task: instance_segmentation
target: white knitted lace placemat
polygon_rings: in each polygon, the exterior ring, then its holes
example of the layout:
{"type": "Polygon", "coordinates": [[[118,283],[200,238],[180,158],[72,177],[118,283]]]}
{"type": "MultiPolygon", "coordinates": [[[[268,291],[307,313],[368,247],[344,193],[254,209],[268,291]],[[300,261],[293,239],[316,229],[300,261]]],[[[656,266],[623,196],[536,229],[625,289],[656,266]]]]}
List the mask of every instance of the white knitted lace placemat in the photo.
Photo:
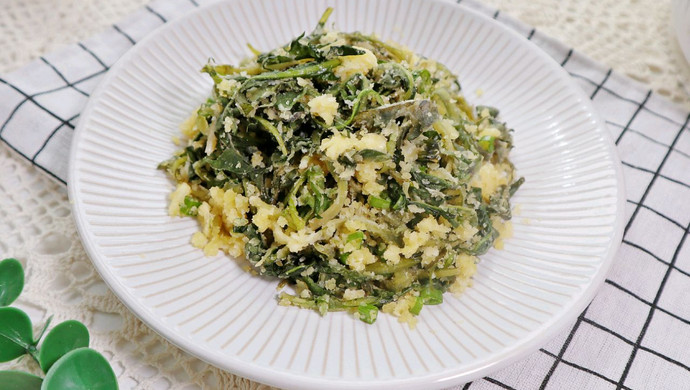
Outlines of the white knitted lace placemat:
{"type": "MultiPolygon", "coordinates": [[[[678,335],[690,335],[690,314],[685,303],[690,284],[690,245],[686,241],[690,211],[683,200],[689,196],[690,178],[685,168],[690,160],[690,134],[688,113],[669,103],[658,93],[652,93],[621,76],[548,39],[546,34],[514,23],[504,15],[488,11],[535,41],[561,63],[593,98],[617,140],[624,166],[628,195],[628,228],[625,242],[607,282],[589,309],[583,313],[572,327],[528,358],[471,385],[471,389],[512,388],[617,388],[643,389],[651,386],[677,388],[690,382],[690,359],[685,351],[690,347],[690,337],[669,338],[664,336],[670,327],[678,335]]],[[[0,146],[0,255],[18,257],[27,267],[27,287],[19,301],[38,325],[51,313],[57,322],[72,318],[85,322],[92,330],[92,346],[105,354],[113,366],[123,389],[261,388],[262,386],[211,367],[174,347],[136,319],[105,286],[87,258],[77,236],[63,186],[41,173],[36,167],[4,146],[0,146]]],[[[21,134],[25,109],[45,114],[50,112],[27,95],[16,102],[0,98],[0,120],[7,131],[21,134]]],[[[192,9],[194,0],[159,1],[136,14],[148,17],[152,24],[136,31],[143,34],[160,23],[166,12],[179,11],[178,4],[192,9]]],[[[38,66],[9,76],[11,82],[40,78],[29,70],[43,68],[43,72],[56,72],[66,57],[57,53],[40,62],[38,66]],[[53,71],[50,67],[53,61],[58,65],[53,71]]],[[[100,69],[94,78],[75,83],[83,92],[72,94],[70,109],[78,109],[104,70],[100,69]]],[[[60,100],[58,94],[63,88],[50,92],[47,85],[39,85],[42,103],[60,100]]],[[[42,168],[59,179],[64,169],[55,164],[46,164],[42,168]]],[[[9,97],[22,95],[3,79],[1,92],[9,97]]],[[[29,358],[20,363],[2,364],[0,368],[22,366],[39,371],[29,358]]],[[[75,117],[66,116],[56,130],[73,128],[75,117]]],[[[125,30],[141,27],[141,23],[128,18],[126,23],[117,23],[125,30]]],[[[75,49],[86,56],[94,39],[75,49]]],[[[55,149],[40,147],[50,156],[59,156],[55,149]]],[[[47,124],[32,122],[34,132],[47,124]]],[[[22,144],[9,142],[21,152],[22,144]]],[[[104,61],[110,66],[116,58],[108,58],[104,61]]],[[[476,8],[476,3],[466,0],[465,4],[476,8]]],[[[40,142],[48,146],[52,136],[40,142]]],[[[34,143],[34,134],[24,137],[34,143]]]]}
{"type": "MultiPolygon", "coordinates": [[[[608,0],[483,0],[483,2],[496,8],[586,54],[595,60],[642,83],[659,94],[690,109],[690,67],[683,56],[676,40],[670,18],[670,0],[644,0],[630,1],[608,0]]],[[[96,34],[128,14],[146,4],[149,0],[2,0],[0,16],[0,47],[2,51],[0,58],[0,74],[17,68],[42,55],[96,34]]]]}

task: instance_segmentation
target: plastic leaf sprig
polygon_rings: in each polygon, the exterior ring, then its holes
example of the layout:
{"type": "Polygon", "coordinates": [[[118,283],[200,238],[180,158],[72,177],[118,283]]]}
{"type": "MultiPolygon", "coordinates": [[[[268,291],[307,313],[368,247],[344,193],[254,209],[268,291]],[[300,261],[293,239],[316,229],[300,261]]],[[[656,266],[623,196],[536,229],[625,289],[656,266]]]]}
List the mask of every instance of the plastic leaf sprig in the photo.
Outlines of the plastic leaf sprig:
{"type": "Polygon", "coordinates": [[[7,306],[17,299],[23,289],[24,283],[24,273],[20,262],[14,259],[0,260],[0,362],[7,362],[27,354],[37,362],[45,374],[45,378],[19,371],[0,371],[0,387],[4,390],[118,390],[118,385],[116,376],[106,359],[98,352],[89,348],[89,334],[87,328],[80,321],[70,320],[58,324],[49,331],[39,347],[40,340],[50,324],[51,317],[46,322],[38,337],[34,339],[31,321],[25,312],[17,308],[7,306]]]}

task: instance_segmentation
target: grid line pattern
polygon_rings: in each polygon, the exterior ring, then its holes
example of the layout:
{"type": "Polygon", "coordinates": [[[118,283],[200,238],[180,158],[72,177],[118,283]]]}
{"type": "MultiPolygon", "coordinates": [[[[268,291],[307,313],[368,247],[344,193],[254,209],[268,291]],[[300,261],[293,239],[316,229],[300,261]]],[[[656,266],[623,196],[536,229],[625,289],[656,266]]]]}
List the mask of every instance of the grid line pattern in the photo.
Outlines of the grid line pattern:
{"type": "MultiPolygon", "coordinates": [[[[597,387],[623,389],[670,388],[690,388],[690,360],[679,358],[658,334],[672,322],[690,335],[690,315],[677,308],[676,300],[690,297],[681,287],[690,287],[690,244],[687,239],[690,228],[688,199],[679,191],[690,191],[690,178],[682,174],[690,165],[690,114],[615,72],[593,62],[577,51],[564,46],[538,31],[476,1],[465,0],[456,2],[480,12],[514,29],[539,46],[567,71],[589,96],[605,120],[618,149],[626,179],[628,213],[623,242],[612,269],[598,295],[567,329],[549,343],[524,360],[480,380],[456,388],[461,389],[577,389],[597,387]],[[598,344],[581,340],[599,340],[598,344]]],[[[195,0],[158,0],[99,35],[54,54],[42,57],[17,71],[0,77],[0,141],[58,181],[66,183],[68,147],[80,112],[97,82],[121,55],[140,38],[161,24],[180,17],[189,9],[201,5],[195,0]],[[76,73],[73,60],[84,56],[76,73]]],[[[690,337],[673,342],[690,349],[690,337]]]]}

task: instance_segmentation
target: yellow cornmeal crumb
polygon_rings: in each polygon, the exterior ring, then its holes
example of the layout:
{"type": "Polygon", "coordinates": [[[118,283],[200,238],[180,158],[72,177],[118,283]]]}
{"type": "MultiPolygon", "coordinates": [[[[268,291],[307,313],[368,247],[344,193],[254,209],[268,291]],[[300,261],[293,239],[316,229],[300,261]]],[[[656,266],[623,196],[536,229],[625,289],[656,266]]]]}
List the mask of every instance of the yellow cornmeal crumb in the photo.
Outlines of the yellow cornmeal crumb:
{"type": "Polygon", "coordinates": [[[214,223],[215,215],[211,213],[211,207],[208,202],[203,202],[198,208],[197,214],[197,218],[200,223],[201,227],[201,232],[209,239],[218,233],[219,229],[216,229],[216,225],[220,225],[214,223]]]}
{"type": "Polygon", "coordinates": [[[422,265],[426,266],[432,263],[437,260],[438,257],[440,252],[438,248],[432,246],[428,246],[423,249],[422,254],[422,265]]]}
{"type": "MultiPolygon", "coordinates": [[[[400,167],[400,171],[402,179],[406,180],[410,180],[412,178],[411,171],[413,167],[413,166],[410,162],[404,161],[400,161],[399,163],[400,167]]],[[[403,183],[409,186],[409,182],[408,182],[403,183]]]]}
{"type": "Polygon", "coordinates": [[[362,298],[365,296],[365,291],[361,289],[353,289],[347,288],[343,294],[343,299],[348,300],[350,300],[362,298]]]}
{"type": "Polygon", "coordinates": [[[252,206],[256,207],[257,211],[252,218],[252,222],[256,225],[259,232],[263,232],[274,225],[281,213],[280,209],[273,205],[270,205],[264,202],[257,196],[253,196],[249,198],[249,202],[252,206]]]}
{"type": "Polygon", "coordinates": [[[273,225],[273,232],[275,241],[280,244],[284,245],[288,248],[290,252],[296,253],[317,242],[321,238],[321,234],[319,232],[315,232],[307,228],[302,229],[298,231],[287,234],[276,224],[273,225]]]}
{"type": "Polygon", "coordinates": [[[401,248],[393,244],[387,247],[383,254],[383,258],[390,264],[394,265],[399,263],[401,259],[400,256],[401,252],[401,248]]]}
{"type": "Polygon", "coordinates": [[[178,184],[176,188],[170,195],[170,201],[168,211],[169,216],[180,216],[180,206],[183,205],[186,196],[190,195],[191,191],[191,187],[187,183],[183,182],[178,184]]]}
{"type": "Polygon", "coordinates": [[[432,216],[428,216],[422,220],[418,223],[415,229],[421,232],[435,233],[439,233],[441,235],[438,237],[443,237],[446,233],[450,232],[450,228],[444,225],[438,223],[436,219],[432,216]]]}
{"type": "Polygon", "coordinates": [[[489,136],[496,138],[500,138],[502,134],[501,133],[497,128],[493,127],[487,127],[479,131],[478,137],[482,137],[489,136]]]}
{"type": "Polygon", "coordinates": [[[456,267],[462,270],[461,274],[458,274],[453,284],[449,287],[449,291],[454,294],[458,295],[465,291],[466,288],[472,286],[472,281],[471,277],[474,276],[477,270],[477,257],[466,254],[459,254],[456,258],[456,267]]]}
{"type": "Polygon", "coordinates": [[[192,236],[191,242],[193,246],[204,250],[205,255],[214,256],[221,250],[235,257],[242,256],[247,238],[241,234],[231,233],[235,222],[244,218],[249,210],[248,198],[231,190],[226,191],[217,187],[212,187],[208,193],[209,197],[208,201],[204,201],[197,209],[197,216],[201,229],[192,236]]]}
{"type": "MultiPolygon", "coordinates": [[[[411,257],[427,244],[432,235],[439,240],[445,239],[447,234],[452,230],[449,227],[438,223],[434,217],[428,216],[418,223],[414,231],[405,231],[403,234],[403,240],[404,246],[401,248],[393,244],[387,247],[383,254],[383,258],[390,264],[395,264],[399,263],[401,259],[401,255],[405,257],[411,257]]],[[[434,255],[432,251],[428,251],[426,255],[429,263],[432,256],[437,257],[438,253],[434,255]]]]}
{"type": "Polygon", "coordinates": [[[299,77],[295,79],[297,83],[300,87],[313,87],[313,83],[311,80],[299,77]]]}
{"type": "Polygon", "coordinates": [[[218,91],[221,96],[225,97],[229,97],[233,95],[235,90],[239,87],[240,83],[236,80],[232,79],[228,80],[229,79],[224,79],[217,85],[218,91]]]}
{"type": "Polygon", "coordinates": [[[476,93],[477,98],[478,97],[480,97],[484,95],[484,90],[480,88],[478,88],[475,93],[476,93]]]}
{"type": "Polygon", "coordinates": [[[357,164],[355,171],[355,176],[359,182],[363,184],[362,191],[365,195],[378,195],[387,188],[381,184],[377,183],[378,176],[378,172],[383,166],[383,164],[379,162],[366,162],[357,164]]]}
{"type": "Polygon", "coordinates": [[[333,291],[337,287],[336,282],[337,281],[333,278],[326,280],[325,284],[324,282],[324,287],[328,290],[333,291]]]}
{"type": "Polygon", "coordinates": [[[401,250],[401,254],[406,257],[410,257],[416,253],[419,249],[421,247],[426,244],[430,237],[429,232],[417,232],[415,231],[411,232],[407,231],[409,232],[405,232],[403,238],[404,246],[401,250]]]}
{"type": "Polygon", "coordinates": [[[244,219],[249,211],[249,204],[248,199],[241,194],[237,194],[231,189],[224,192],[222,205],[223,213],[223,218],[224,222],[227,227],[234,226],[236,221],[239,219],[244,219]]]}
{"type": "Polygon", "coordinates": [[[258,167],[262,168],[265,167],[265,166],[261,152],[257,151],[252,154],[251,159],[251,163],[253,167],[258,167]]]}
{"type": "Polygon", "coordinates": [[[396,316],[400,323],[407,323],[410,329],[415,329],[418,320],[409,310],[414,306],[417,297],[413,293],[408,293],[397,301],[388,303],[382,306],[382,312],[396,316]]]}
{"type": "Polygon", "coordinates": [[[379,134],[371,133],[366,134],[359,138],[358,138],[353,134],[348,137],[336,132],[333,136],[326,138],[321,142],[320,149],[330,160],[337,160],[338,157],[347,151],[354,149],[355,150],[359,150],[370,149],[382,152],[386,152],[386,148],[387,138],[379,134]]]}
{"type": "Polygon", "coordinates": [[[496,165],[491,163],[484,163],[479,170],[478,174],[473,177],[470,182],[471,186],[482,188],[482,196],[487,203],[491,196],[495,193],[499,186],[504,185],[508,185],[510,178],[506,171],[510,169],[509,168],[500,164],[496,165]]]}
{"type": "Polygon", "coordinates": [[[405,162],[410,163],[414,163],[418,159],[419,153],[419,148],[412,142],[408,140],[404,140],[401,147],[401,151],[405,162]]]}
{"type": "Polygon", "coordinates": [[[311,297],[311,293],[306,283],[301,280],[297,280],[295,286],[295,291],[297,295],[303,298],[307,298],[311,297]]]}
{"type": "Polygon", "coordinates": [[[361,247],[360,243],[353,241],[351,241],[344,244],[346,245],[342,246],[341,253],[345,253],[352,252],[357,250],[361,247]]]}
{"type": "Polygon", "coordinates": [[[329,94],[324,94],[311,99],[308,103],[309,108],[312,115],[318,116],[322,118],[328,126],[332,125],[338,109],[338,103],[333,95],[329,94]]]}
{"type": "Polygon", "coordinates": [[[229,116],[225,118],[223,122],[224,130],[226,133],[230,133],[237,129],[237,124],[238,126],[239,121],[237,118],[233,118],[229,116]]]}
{"type": "Polygon", "coordinates": [[[346,56],[341,57],[341,64],[334,69],[334,74],[344,81],[354,74],[359,73],[366,75],[367,73],[377,65],[378,61],[375,55],[369,50],[365,48],[355,46],[355,48],[365,51],[365,54],[346,56]]]}
{"type": "Polygon", "coordinates": [[[367,229],[367,225],[361,221],[359,220],[358,220],[349,219],[344,222],[344,227],[349,231],[346,233],[354,233],[354,232],[367,229]]]}
{"type": "Polygon", "coordinates": [[[357,271],[364,271],[366,265],[375,263],[378,259],[371,253],[368,248],[364,247],[351,252],[347,259],[347,265],[351,268],[357,271]]]}
{"type": "Polygon", "coordinates": [[[494,248],[501,250],[504,248],[504,240],[505,240],[513,236],[513,226],[511,221],[504,221],[500,218],[496,217],[492,217],[493,225],[499,233],[499,237],[495,240],[494,244],[494,248]]]}
{"type": "Polygon", "coordinates": [[[196,135],[195,125],[197,121],[197,110],[194,110],[192,114],[180,124],[180,129],[183,135],[191,139],[196,135]]]}
{"type": "Polygon", "coordinates": [[[454,233],[458,236],[458,238],[464,241],[469,241],[479,230],[475,227],[470,224],[469,221],[463,221],[463,224],[454,229],[454,233]]]}
{"type": "Polygon", "coordinates": [[[194,233],[191,240],[192,245],[195,247],[203,249],[206,245],[208,243],[208,239],[202,232],[198,231],[199,232],[194,233]]]}

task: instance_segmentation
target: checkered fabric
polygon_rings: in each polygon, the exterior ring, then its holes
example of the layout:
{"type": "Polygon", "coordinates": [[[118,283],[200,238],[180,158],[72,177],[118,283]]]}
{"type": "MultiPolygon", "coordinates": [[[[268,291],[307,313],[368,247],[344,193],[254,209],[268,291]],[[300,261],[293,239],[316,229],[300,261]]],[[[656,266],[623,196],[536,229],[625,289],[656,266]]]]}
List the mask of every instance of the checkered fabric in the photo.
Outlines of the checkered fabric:
{"type": "MultiPolygon", "coordinates": [[[[470,389],[690,389],[690,242],[686,241],[690,227],[690,114],[627,78],[607,69],[528,26],[472,0],[464,0],[460,4],[493,17],[534,42],[563,66],[586,92],[604,118],[616,142],[623,165],[627,195],[625,237],[608,278],[588,308],[561,334],[527,358],[487,377],[457,388],[470,389]]],[[[97,36],[41,58],[14,72],[0,77],[0,139],[12,149],[60,182],[65,183],[70,142],[81,111],[91,92],[112,64],[133,45],[159,26],[199,6],[196,0],[158,0],[97,36]]]]}

